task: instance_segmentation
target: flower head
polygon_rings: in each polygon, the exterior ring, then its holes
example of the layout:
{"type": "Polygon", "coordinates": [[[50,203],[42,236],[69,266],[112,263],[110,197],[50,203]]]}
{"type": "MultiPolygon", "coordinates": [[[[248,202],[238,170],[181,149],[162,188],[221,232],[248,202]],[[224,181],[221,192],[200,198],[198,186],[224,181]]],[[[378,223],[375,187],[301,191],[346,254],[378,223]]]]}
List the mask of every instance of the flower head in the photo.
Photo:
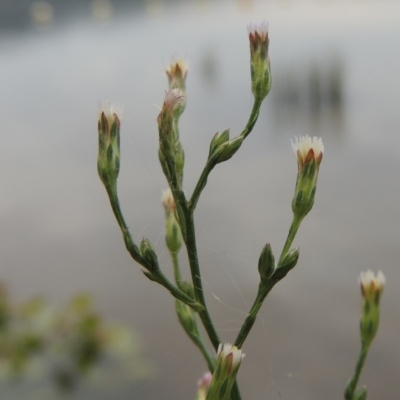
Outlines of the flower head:
{"type": "Polygon", "coordinates": [[[166,73],[168,77],[169,87],[171,89],[178,88],[185,92],[185,82],[187,75],[188,71],[188,67],[186,63],[181,59],[177,59],[172,62],[166,69],[166,73]]]}
{"type": "Polygon", "coordinates": [[[269,47],[268,22],[264,20],[261,23],[257,24],[250,23],[247,28],[249,37],[251,60],[251,69],[252,91],[256,100],[262,102],[269,92],[272,84],[270,63],[268,51],[269,47]]]}
{"type": "Polygon", "coordinates": [[[99,146],[98,161],[98,172],[101,179],[106,186],[114,185],[118,176],[120,161],[120,124],[121,108],[108,102],[106,102],[100,107],[98,119],[98,142],[99,146]]]}
{"type": "Polygon", "coordinates": [[[268,28],[269,26],[268,21],[264,20],[257,24],[253,23],[249,23],[247,27],[248,32],[250,41],[252,43],[260,42],[264,42],[269,39],[268,38],[268,28]]]}
{"type": "Polygon", "coordinates": [[[361,287],[361,291],[363,299],[362,312],[360,324],[360,333],[363,345],[368,347],[372,342],[377,332],[379,325],[380,310],[379,309],[380,298],[384,288],[385,278],[382,272],[380,271],[375,275],[372,271],[368,270],[367,272],[362,272],[360,275],[359,282],[361,287]]]}
{"type": "Polygon", "coordinates": [[[315,137],[312,138],[307,135],[305,136],[300,136],[299,138],[295,137],[295,142],[291,142],[293,150],[297,156],[299,169],[301,169],[307,161],[314,160],[319,165],[322,160],[324,150],[324,146],[321,138],[315,137]]]}
{"type": "Polygon", "coordinates": [[[197,383],[198,389],[196,400],[206,400],[207,395],[210,385],[212,378],[212,373],[208,371],[199,379],[197,383]]]}
{"type": "Polygon", "coordinates": [[[173,134],[174,126],[174,120],[176,121],[179,117],[183,110],[185,106],[185,95],[180,89],[176,88],[168,91],[165,96],[163,106],[161,111],[158,116],[157,120],[159,127],[159,131],[169,135],[174,136],[174,142],[176,138],[173,134]]]}
{"type": "Polygon", "coordinates": [[[292,203],[292,210],[296,217],[300,220],[306,216],[313,206],[319,169],[319,166],[322,160],[324,148],[321,138],[314,137],[312,138],[308,136],[299,136],[294,143],[292,140],[292,147],[297,157],[298,171],[295,193],[292,203]]]}
{"type": "Polygon", "coordinates": [[[361,272],[359,279],[360,287],[361,285],[361,290],[363,297],[375,297],[377,293],[380,295],[383,291],[385,282],[385,278],[384,274],[380,271],[376,275],[370,270],[365,272],[361,272]]]}
{"type": "Polygon", "coordinates": [[[241,349],[240,349],[235,346],[228,343],[224,344],[220,343],[218,348],[217,355],[217,362],[220,362],[226,365],[228,374],[235,373],[235,375],[245,354],[243,354],[241,349]]]}
{"type": "Polygon", "coordinates": [[[236,376],[242,360],[244,356],[241,349],[228,343],[224,344],[221,343],[218,348],[216,366],[213,375],[208,395],[208,399],[229,399],[232,388],[235,382],[236,376]]]}

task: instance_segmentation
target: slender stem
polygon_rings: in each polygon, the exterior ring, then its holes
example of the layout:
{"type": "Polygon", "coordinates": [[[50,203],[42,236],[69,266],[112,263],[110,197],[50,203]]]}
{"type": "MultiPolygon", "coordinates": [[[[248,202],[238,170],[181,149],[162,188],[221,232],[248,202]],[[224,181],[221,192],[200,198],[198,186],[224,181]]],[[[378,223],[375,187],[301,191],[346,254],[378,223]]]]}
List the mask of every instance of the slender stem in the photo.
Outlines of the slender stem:
{"type": "Polygon", "coordinates": [[[217,350],[220,343],[220,340],[213,324],[206,305],[202,284],[198,258],[193,217],[192,213],[188,211],[185,219],[186,225],[186,236],[185,240],[191,273],[196,301],[204,307],[199,313],[200,318],[215,350],[217,350]]]}
{"type": "Polygon", "coordinates": [[[361,349],[358,360],[356,366],[353,378],[350,380],[347,386],[345,393],[345,400],[352,400],[353,398],[354,392],[356,389],[359,378],[368,353],[369,347],[363,343],[361,347],[361,349]]]}
{"type": "Polygon", "coordinates": [[[260,109],[262,102],[258,101],[260,100],[255,100],[253,104],[252,110],[249,118],[245,128],[241,133],[240,136],[242,136],[245,138],[250,134],[256,123],[259,115],[260,109]]]}
{"type": "Polygon", "coordinates": [[[171,257],[173,265],[175,282],[179,288],[182,281],[179,264],[179,260],[178,253],[176,252],[170,252],[171,257]]]}
{"type": "Polygon", "coordinates": [[[138,247],[134,243],[122,213],[120,206],[119,199],[117,193],[117,187],[116,183],[113,185],[107,185],[106,188],[110,201],[112,209],[117,221],[123,235],[125,245],[128,251],[131,255],[133,259],[143,266],[146,265],[145,261],[141,255],[138,247]]]}
{"type": "MultiPolygon", "coordinates": [[[[129,231],[129,229],[125,221],[121,210],[117,193],[117,189],[116,185],[107,185],[106,188],[110,201],[112,209],[122,232],[126,248],[134,260],[144,267],[146,268],[147,264],[142,256],[138,247],[134,243],[129,231]]],[[[182,291],[173,285],[159,268],[157,271],[153,273],[153,278],[151,278],[163,286],[176,298],[182,301],[196,311],[202,310],[203,306],[187,295],[182,291]]]]}
{"type": "MultiPolygon", "coordinates": [[[[208,160],[199,178],[190,200],[188,204],[188,207],[191,212],[194,212],[201,193],[205,186],[207,182],[208,176],[216,164],[216,160],[211,156],[208,160]]],[[[246,126],[239,136],[246,138],[250,134],[256,123],[258,118],[261,105],[261,101],[255,100],[253,104],[252,110],[246,126]]]]}
{"type": "Polygon", "coordinates": [[[192,339],[195,344],[199,349],[203,356],[211,373],[213,373],[214,372],[216,360],[215,359],[209,352],[205,345],[200,333],[199,333],[197,337],[193,337],[192,339]]]}
{"type": "Polygon", "coordinates": [[[249,312],[239,332],[235,341],[235,345],[239,348],[242,347],[256,320],[257,315],[262,305],[264,300],[276,282],[269,281],[268,283],[260,282],[258,290],[257,295],[249,312]]]}
{"type": "Polygon", "coordinates": [[[297,232],[299,228],[303,218],[299,218],[294,215],[293,214],[293,219],[291,224],[287,238],[284,246],[278,263],[278,267],[279,267],[283,259],[287,253],[289,251],[297,232]]]}
{"type": "Polygon", "coordinates": [[[199,178],[188,205],[189,210],[193,213],[195,209],[201,193],[204,188],[205,187],[207,182],[208,176],[216,164],[212,157],[207,161],[207,162],[199,178]]]}

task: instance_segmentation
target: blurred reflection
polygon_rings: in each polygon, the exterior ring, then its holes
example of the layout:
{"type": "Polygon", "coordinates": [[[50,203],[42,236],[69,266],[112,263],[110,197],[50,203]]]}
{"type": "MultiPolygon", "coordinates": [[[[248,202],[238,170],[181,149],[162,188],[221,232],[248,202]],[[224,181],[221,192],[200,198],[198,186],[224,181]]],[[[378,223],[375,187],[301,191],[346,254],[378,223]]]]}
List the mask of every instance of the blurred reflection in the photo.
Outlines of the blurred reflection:
{"type": "Polygon", "coordinates": [[[279,66],[274,69],[273,85],[274,89],[271,93],[273,110],[272,114],[276,126],[279,131],[284,131],[289,127],[304,124],[311,129],[310,134],[315,135],[326,134],[341,135],[344,129],[344,78],[345,74],[344,65],[340,57],[336,55],[329,63],[315,61],[310,64],[296,65],[296,69],[286,66],[279,66]]]}

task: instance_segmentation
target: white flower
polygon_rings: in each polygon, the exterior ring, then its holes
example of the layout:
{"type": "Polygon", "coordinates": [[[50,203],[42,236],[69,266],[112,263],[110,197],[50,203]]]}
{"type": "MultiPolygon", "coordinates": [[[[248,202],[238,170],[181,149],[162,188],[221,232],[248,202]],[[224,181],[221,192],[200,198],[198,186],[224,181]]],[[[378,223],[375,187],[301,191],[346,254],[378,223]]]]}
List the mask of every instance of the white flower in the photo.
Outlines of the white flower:
{"type": "Polygon", "coordinates": [[[382,293],[384,288],[385,278],[384,274],[380,270],[376,275],[370,270],[365,272],[361,272],[359,279],[359,283],[360,283],[363,296],[373,295],[377,292],[382,293]]]}
{"type": "Polygon", "coordinates": [[[99,104],[99,120],[103,112],[108,122],[115,120],[114,119],[114,117],[117,117],[119,121],[120,120],[121,120],[123,108],[121,105],[112,103],[108,101],[105,101],[99,104]]]}
{"type": "Polygon", "coordinates": [[[264,19],[263,21],[257,24],[255,23],[249,23],[247,27],[248,32],[250,39],[254,38],[258,35],[263,41],[268,35],[268,30],[269,24],[267,23],[269,22],[264,19]]]}
{"type": "Polygon", "coordinates": [[[324,150],[324,146],[321,138],[315,137],[312,138],[307,135],[305,136],[300,136],[299,138],[295,137],[295,142],[291,141],[292,146],[293,150],[297,156],[298,160],[299,168],[300,168],[308,161],[313,160],[317,161],[318,166],[322,160],[324,150]]]}
{"type": "Polygon", "coordinates": [[[229,362],[229,371],[236,371],[245,355],[243,354],[241,349],[240,349],[235,346],[228,343],[224,344],[220,343],[218,349],[217,353],[218,359],[222,362],[229,362]]]}

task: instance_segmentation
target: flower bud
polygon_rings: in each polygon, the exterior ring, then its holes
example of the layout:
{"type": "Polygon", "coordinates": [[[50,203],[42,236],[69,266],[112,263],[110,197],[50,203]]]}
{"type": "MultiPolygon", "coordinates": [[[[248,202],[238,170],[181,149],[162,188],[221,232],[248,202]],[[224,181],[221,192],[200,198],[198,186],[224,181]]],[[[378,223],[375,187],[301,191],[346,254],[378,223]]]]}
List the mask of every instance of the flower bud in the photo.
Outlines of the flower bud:
{"type": "Polygon", "coordinates": [[[369,346],[372,342],[377,332],[379,325],[379,317],[380,313],[379,308],[380,298],[384,288],[385,280],[383,273],[380,270],[375,277],[372,271],[368,270],[367,272],[362,272],[359,279],[363,300],[361,321],[360,322],[360,328],[361,338],[364,345],[369,346]]]}
{"type": "Polygon", "coordinates": [[[166,70],[166,73],[168,77],[169,89],[173,89],[178,88],[185,94],[185,83],[188,71],[188,68],[185,62],[179,59],[170,64],[166,70]]]}
{"type": "Polygon", "coordinates": [[[148,271],[152,273],[156,272],[159,268],[158,259],[154,249],[150,242],[147,238],[143,238],[140,244],[140,248],[141,254],[144,259],[146,261],[146,265],[145,267],[149,270],[148,271]]]}
{"type": "Polygon", "coordinates": [[[220,344],[218,348],[216,365],[207,398],[207,400],[229,400],[232,388],[234,384],[239,367],[244,356],[242,350],[231,344],[220,344]]]}
{"type": "Polygon", "coordinates": [[[248,26],[248,31],[250,44],[251,64],[252,93],[257,101],[262,102],[269,92],[272,84],[270,61],[268,53],[269,44],[268,29],[268,24],[264,19],[259,25],[250,23],[248,26]]]}
{"type": "Polygon", "coordinates": [[[185,95],[180,89],[172,89],[166,93],[162,109],[157,119],[160,144],[160,149],[165,158],[174,159],[175,147],[177,139],[176,122],[183,110],[185,102],[185,95]]]}
{"type": "Polygon", "coordinates": [[[165,190],[162,195],[162,203],[166,213],[166,217],[167,216],[171,214],[174,214],[176,209],[176,204],[172,192],[170,188],[166,190],[165,190]]]}
{"type": "Polygon", "coordinates": [[[298,261],[299,255],[299,248],[295,248],[286,253],[280,261],[273,275],[273,278],[279,280],[283,279],[291,269],[293,269],[296,265],[298,261]]]}
{"type": "Polygon", "coordinates": [[[179,253],[182,245],[182,237],[179,225],[174,215],[170,214],[166,220],[166,244],[168,248],[171,253],[179,253]]]}
{"type": "Polygon", "coordinates": [[[115,185],[119,173],[120,161],[120,113],[116,106],[105,103],[100,111],[98,121],[98,145],[99,149],[97,165],[98,167],[98,173],[104,185],[115,185]]]}
{"type": "Polygon", "coordinates": [[[216,150],[229,140],[229,129],[226,130],[222,132],[217,132],[214,136],[210,144],[209,154],[208,158],[209,158],[213,155],[216,150]]]}
{"type": "Polygon", "coordinates": [[[226,161],[232,157],[239,149],[245,137],[239,136],[222,144],[215,152],[216,156],[216,163],[220,163],[226,161]]]}
{"type": "Polygon", "coordinates": [[[366,400],[367,398],[367,391],[365,387],[363,387],[356,392],[353,397],[354,400],[366,400]]]}
{"type": "Polygon", "coordinates": [[[265,281],[269,279],[273,273],[275,269],[275,259],[270,244],[266,244],[262,250],[258,263],[258,270],[262,281],[265,281]]]}
{"type": "Polygon", "coordinates": [[[210,385],[212,378],[212,374],[208,370],[197,383],[198,389],[196,400],[206,400],[206,398],[210,385]]]}
{"type": "Polygon", "coordinates": [[[314,137],[312,138],[308,136],[300,136],[299,140],[296,136],[296,142],[292,142],[292,147],[297,157],[298,168],[298,172],[294,197],[292,203],[292,210],[296,217],[300,219],[304,218],[312,208],[314,201],[319,167],[323,157],[324,147],[321,138],[314,137]]]}
{"type": "Polygon", "coordinates": [[[180,324],[190,338],[196,338],[199,334],[197,326],[196,317],[195,313],[191,307],[179,300],[176,300],[175,305],[176,303],[176,310],[180,324]]]}

